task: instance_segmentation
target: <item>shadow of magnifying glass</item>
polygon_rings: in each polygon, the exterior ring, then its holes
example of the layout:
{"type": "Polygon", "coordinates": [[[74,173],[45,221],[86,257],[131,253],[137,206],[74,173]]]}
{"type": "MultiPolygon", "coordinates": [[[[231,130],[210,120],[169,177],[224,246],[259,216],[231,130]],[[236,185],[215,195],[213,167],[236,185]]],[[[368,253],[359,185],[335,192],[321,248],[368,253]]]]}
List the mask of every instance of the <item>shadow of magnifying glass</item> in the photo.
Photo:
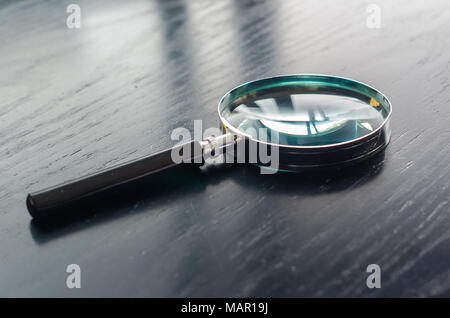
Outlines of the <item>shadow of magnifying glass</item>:
{"type": "Polygon", "coordinates": [[[132,185],[126,185],[107,195],[101,196],[96,196],[89,201],[85,201],[81,204],[70,207],[64,210],[63,217],[44,222],[34,219],[30,221],[30,232],[35,242],[42,245],[52,240],[72,233],[139,213],[150,213],[167,204],[168,200],[181,203],[190,196],[204,192],[208,185],[217,184],[227,179],[231,179],[243,187],[258,190],[262,184],[271,188],[271,193],[288,195],[293,194],[307,196],[317,196],[342,191],[369,183],[377,177],[382,170],[385,159],[385,152],[383,151],[373,157],[355,165],[343,168],[336,168],[322,169],[318,171],[295,173],[279,173],[271,175],[261,175],[259,167],[248,164],[228,164],[224,163],[208,164],[202,167],[181,166],[161,172],[157,177],[145,178],[132,185]]]}

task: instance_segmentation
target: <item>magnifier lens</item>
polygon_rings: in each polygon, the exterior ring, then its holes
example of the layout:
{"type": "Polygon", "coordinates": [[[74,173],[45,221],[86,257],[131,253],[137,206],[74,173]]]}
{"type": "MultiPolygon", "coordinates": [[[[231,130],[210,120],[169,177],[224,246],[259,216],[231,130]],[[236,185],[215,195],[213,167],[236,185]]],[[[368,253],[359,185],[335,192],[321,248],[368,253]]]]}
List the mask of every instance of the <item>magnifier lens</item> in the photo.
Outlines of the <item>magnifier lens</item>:
{"type": "Polygon", "coordinates": [[[370,134],[382,126],[390,113],[390,105],[387,99],[380,93],[367,85],[354,81],[342,78],[318,75],[296,75],[271,78],[245,84],[231,91],[224,97],[219,105],[219,111],[223,122],[226,127],[256,140],[261,139],[260,128],[265,128],[269,138],[274,132],[278,133],[278,144],[288,146],[317,146],[330,145],[348,142],[370,134]]]}

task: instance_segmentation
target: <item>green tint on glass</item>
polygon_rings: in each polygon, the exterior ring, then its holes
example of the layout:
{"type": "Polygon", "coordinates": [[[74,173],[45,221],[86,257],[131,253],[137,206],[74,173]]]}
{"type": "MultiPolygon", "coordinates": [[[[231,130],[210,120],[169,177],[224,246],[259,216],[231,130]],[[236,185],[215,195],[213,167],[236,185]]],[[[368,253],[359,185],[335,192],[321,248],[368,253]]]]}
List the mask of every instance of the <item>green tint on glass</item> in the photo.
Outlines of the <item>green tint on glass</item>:
{"type": "Polygon", "coordinates": [[[219,111],[227,128],[232,128],[255,139],[262,139],[258,134],[261,128],[266,128],[270,139],[270,134],[276,131],[278,135],[278,144],[292,146],[315,146],[330,145],[350,141],[367,135],[380,128],[390,113],[390,105],[387,99],[377,91],[364,84],[351,80],[329,76],[317,75],[295,75],[278,77],[247,83],[233,90],[224,97],[219,105],[219,111]]]}

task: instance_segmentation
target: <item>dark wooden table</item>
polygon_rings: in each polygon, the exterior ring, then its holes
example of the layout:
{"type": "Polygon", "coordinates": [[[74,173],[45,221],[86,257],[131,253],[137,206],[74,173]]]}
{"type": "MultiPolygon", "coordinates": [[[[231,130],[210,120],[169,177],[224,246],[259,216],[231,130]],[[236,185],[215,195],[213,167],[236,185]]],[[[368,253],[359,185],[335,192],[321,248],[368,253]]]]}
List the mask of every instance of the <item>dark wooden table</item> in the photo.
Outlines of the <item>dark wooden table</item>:
{"type": "Polygon", "coordinates": [[[450,53],[450,5],[448,1],[376,1],[381,9],[381,29],[371,29],[366,26],[368,1],[231,1],[75,1],[81,8],[81,29],[68,29],[66,8],[72,1],[49,1],[1,1],[0,6],[0,252],[0,296],[291,296],[450,296],[450,53]],[[174,145],[169,135],[175,127],[193,128],[193,120],[202,119],[204,127],[217,127],[216,105],[223,94],[234,86],[253,79],[287,73],[322,73],[354,78],[380,89],[393,101],[392,140],[384,154],[354,168],[327,175],[263,176],[250,167],[214,167],[196,172],[167,176],[166,184],[141,188],[137,194],[113,202],[105,201],[103,208],[93,206],[86,216],[58,227],[44,227],[32,221],[24,205],[27,193],[174,145]],[[366,288],[366,266],[377,263],[381,268],[381,289],[366,288]],[[81,289],[66,288],[67,264],[81,265],[81,289]]]}

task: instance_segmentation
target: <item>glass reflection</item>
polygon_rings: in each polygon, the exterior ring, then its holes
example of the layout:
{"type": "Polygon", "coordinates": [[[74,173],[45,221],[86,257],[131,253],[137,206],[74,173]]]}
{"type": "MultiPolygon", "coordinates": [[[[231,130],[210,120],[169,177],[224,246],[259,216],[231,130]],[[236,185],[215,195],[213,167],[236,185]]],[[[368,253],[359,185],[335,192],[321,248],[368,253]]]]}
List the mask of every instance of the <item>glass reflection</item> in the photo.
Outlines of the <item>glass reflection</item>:
{"type": "Polygon", "coordinates": [[[230,111],[225,116],[229,123],[240,130],[257,139],[258,128],[267,128],[269,134],[274,131],[279,132],[279,143],[287,145],[313,146],[338,143],[348,141],[368,134],[380,126],[385,119],[379,103],[365,96],[344,90],[338,93],[328,91],[304,92],[298,91],[294,88],[284,86],[277,89],[250,93],[240,97],[231,104],[230,111]]]}

